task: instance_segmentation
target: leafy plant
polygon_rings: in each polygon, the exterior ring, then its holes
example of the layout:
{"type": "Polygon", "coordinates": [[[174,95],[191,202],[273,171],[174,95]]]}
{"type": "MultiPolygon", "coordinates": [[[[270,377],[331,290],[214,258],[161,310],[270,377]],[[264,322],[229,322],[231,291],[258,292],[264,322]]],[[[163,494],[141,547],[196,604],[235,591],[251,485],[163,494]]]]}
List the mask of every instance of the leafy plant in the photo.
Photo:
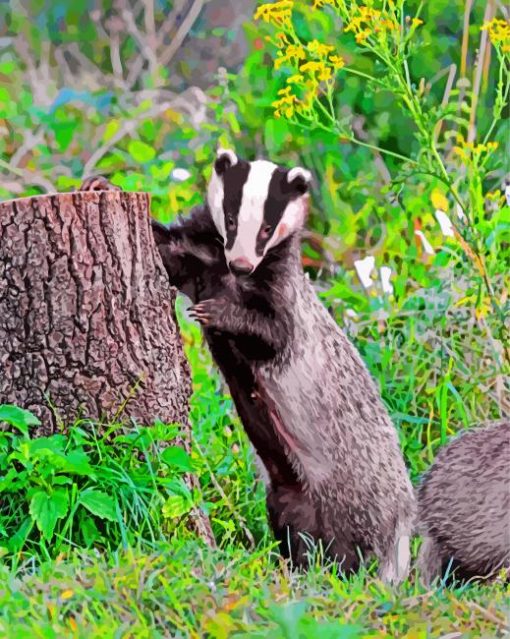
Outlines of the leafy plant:
{"type": "Polygon", "coordinates": [[[173,531],[177,518],[187,515],[199,497],[190,490],[183,480],[183,473],[194,470],[193,462],[184,449],[177,445],[167,446],[178,434],[178,427],[158,423],[150,429],[136,426],[127,434],[114,425],[102,434],[98,434],[93,424],[79,422],[71,426],[66,433],[32,439],[27,429],[28,425],[38,424],[37,418],[27,411],[4,404],[0,408],[0,421],[8,423],[19,431],[0,431],[0,545],[8,554],[35,553],[44,556],[54,556],[72,546],[94,546],[112,550],[121,545],[132,544],[151,545],[173,531]]]}

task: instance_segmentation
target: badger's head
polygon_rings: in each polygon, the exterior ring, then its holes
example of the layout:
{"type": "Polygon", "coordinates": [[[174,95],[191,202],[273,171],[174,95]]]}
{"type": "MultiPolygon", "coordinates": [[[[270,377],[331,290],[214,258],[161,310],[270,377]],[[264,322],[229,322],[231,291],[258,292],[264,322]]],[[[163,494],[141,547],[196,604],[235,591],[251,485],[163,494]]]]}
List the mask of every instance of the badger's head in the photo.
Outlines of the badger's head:
{"type": "Polygon", "coordinates": [[[233,151],[220,149],[217,153],[212,176],[208,190],[208,203],[214,223],[224,242],[225,257],[231,271],[236,275],[247,275],[253,272],[262,261],[267,252],[303,227],[308,209],[308,190],[311,178],[310,172],[300,167],[286,169],[264,160],[250,162],[239,159],[233,151]]]}

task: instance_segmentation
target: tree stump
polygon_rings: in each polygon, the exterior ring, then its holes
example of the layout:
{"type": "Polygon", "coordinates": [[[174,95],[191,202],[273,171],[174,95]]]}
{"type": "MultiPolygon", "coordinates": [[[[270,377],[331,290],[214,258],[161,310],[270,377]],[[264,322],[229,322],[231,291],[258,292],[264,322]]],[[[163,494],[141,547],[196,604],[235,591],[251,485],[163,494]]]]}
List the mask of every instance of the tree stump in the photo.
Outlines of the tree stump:
{"type": "Polygon", "coordinates": [[[0,403],[11,403],[32,411],[42,421],[33,436],[48,435],[82,417],[104,422],[133,420],[149,426],[157,418],[167,423],[180,422],[189,441],[191,436],[188,418],[191,381],[174,313],[175,292],[170,286],[153,239],[149,221],[149,198],[147,194],[110,191],[92,191],[30,197],[0,203],[0,403]]]}

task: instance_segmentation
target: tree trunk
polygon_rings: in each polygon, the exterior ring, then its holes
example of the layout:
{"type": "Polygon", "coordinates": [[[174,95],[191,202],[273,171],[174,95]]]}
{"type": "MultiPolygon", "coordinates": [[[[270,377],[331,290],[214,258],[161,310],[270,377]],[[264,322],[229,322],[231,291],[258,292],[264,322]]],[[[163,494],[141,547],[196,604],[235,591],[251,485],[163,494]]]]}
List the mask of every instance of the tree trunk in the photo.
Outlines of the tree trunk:
{"type": "Polygon", "coordinates": [[[107,422],[134,419],[139,423],[149,425],[157,418],[167,423],[179,422],[190,437],[188,417],[191,387],[190,376],[174,314],[175,291],[170,287],[153,240],[149,222],[149,198],[147,194],[103,191],[38,196],[0,203],[0,403],[12,403],[31,411],[41,419],[41,425],[33,435],[47,435],[81,417],[107,422]]]}
{"type": "Polygon", "coordinates": [[[146,425],[158,418],[166,422],[187,422],[190,378],[173,312],[174,294],[167,282],[153,243],[149,224],[147,195],[112,192],[78,193],[13,200],[0,204],[0,362],[2,369],[0,384],[0,402],[17,404],[41,417],[43,434],[53,433],[59,423],[68,424],[80,416],[111,421],[118,417],[131,417],[146,425]]]}

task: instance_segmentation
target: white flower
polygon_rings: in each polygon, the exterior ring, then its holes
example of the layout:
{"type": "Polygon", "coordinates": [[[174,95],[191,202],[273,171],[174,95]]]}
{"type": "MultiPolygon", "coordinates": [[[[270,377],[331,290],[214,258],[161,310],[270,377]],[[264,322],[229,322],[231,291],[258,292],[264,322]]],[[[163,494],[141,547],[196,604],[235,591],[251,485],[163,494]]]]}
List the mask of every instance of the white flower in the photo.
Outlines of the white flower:
{"type": "Polygon", "coordinates": [[[465,215],[463,211],[461,206],[457,203],[456,204],[456,212],[459,219],[464,220],[466,216],[465,215]]]}
{"type": "Polygon", "coordinates": [[[368,256],[363,259],[354,261],[354,264],[357,274],[364,288],[368,288],[372,286],[374,282],[370,276],[370,273],[374,270],[375,260],[374,256],[368,256]]]}
{"type": "Polygon", "coordinates": [[[183,168],[177,167],[171,171],[171,178],[177,181],[181,182],[186,180],[191,177],[191,174],[187,169],[183,168]]]}
{"type": "Polygon", "coordinates": [[[442,233],[446,237],[454,237],[454,228],[451,221],[445,212],[439,209],[435,211],[436,218],[441,228],[442,233]]]}
{"type": "Polygon", "coordinates": [[[387,266],[382,266],[380,269],[380,274],[382,289],[384,293],[393,294],[393,287],[390,280],[392,272],[391,268],[387,266]]]}
{"type": "Polygon", "coordinates": [[[432,255],[435,253],[433,248],[430,244],[425,236],[421,230],[415,230],[415,235],[418,236],[421,241],[424,250],[426,254],[432,255]]]}
{"type": "Polygon", "coordinates": [[[505,187],[505,196],[507,205],[510,206],[510,183],[507,183],[505,187]]]}

